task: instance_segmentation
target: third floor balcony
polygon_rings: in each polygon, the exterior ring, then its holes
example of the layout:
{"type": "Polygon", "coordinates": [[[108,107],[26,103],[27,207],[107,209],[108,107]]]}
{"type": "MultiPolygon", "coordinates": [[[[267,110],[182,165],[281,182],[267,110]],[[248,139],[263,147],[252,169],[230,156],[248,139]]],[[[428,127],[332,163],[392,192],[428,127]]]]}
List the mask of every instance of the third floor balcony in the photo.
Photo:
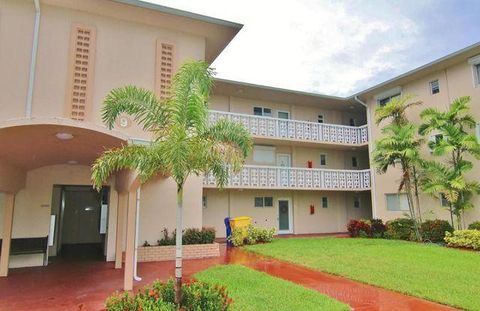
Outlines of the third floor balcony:
{"type": "Polygon", "coordinates": [[[331,144],[335,144],[357,146],[368,145],[368,134],[367,125],[359,126],[350,126],[294,120],[251,115],[212,110],[210,110],[209,115],[210,122],[215,122],[221,119],[226,119],[240,123],[244,125],[253,137],[290,140],[295,141],[331,144]]]}

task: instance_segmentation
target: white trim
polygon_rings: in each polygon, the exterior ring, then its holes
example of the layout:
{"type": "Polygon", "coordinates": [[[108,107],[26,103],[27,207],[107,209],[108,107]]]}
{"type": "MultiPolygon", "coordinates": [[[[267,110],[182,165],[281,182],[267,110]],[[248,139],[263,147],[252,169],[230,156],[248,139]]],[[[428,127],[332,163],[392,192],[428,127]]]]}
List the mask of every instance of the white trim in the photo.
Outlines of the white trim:
{"type": "Polygon", "coordinates": [[[289,198],[278,198],[277,201],[277,219],[279,228],[278,233],[279,234],[289,234],[293,233],[293,211],[292,200],[289,198]],[[288,230],[280,230],[280,219],[279,202],[282,201],[286,201],[288,202],[288,206],[289,228],[288,230]]]}

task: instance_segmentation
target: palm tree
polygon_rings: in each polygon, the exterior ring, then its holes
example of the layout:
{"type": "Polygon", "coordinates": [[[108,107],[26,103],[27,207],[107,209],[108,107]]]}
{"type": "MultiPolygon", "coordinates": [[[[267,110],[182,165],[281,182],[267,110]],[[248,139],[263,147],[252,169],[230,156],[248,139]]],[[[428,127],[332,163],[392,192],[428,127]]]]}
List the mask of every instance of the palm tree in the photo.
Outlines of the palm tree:
{"type": "MultiPolygon", "coordinates": [[[[375,114],[375,118],[376,126],[387,120],[390,120],[390,124],[393,124],[401,126],[409,123],[406,113],[407,110],[412,107],[422,105],[421,101],[412,102],[414,95],[406,95],[402,96],[398,96],[391,99],[386,105],[377,107],[375,114]]],[[[412,167],[412,183],[414,187],[414,193],[418,218],[421,223],[422,216],[419,196],[420,168],[422,159],[418,157],[417,161],[413,161],[411,165],[412,167]]]]}
{"type": "Polygon", "coordinates": [[[409,209],[410,217],[414,222],[415,235],[418,241],[422,241],[418,226],[413,199],[412,191],[413,167],[418,162],[419,156],[419,148],[423,142],[416,134],[418,129],[412,124],[405,124],[403,125],[393,124],[385,126],[382,130],[383,137],[376,142],[375,150],[373,152],[373,162],[377,168],[377,171],[381,174],[386,173],[389,167],[394,167],[400,164],[402,174],[397,192],[405,191],[407,198],[409,209]]]}
{"type": "Polygon", "coordinates": [[[448,165],[434,161],[429,161],[425,163],[425,174],[422,180],[422,190],[435,197],[439,194],[448,202],[451,222],[452,226],[454,226],[454,221],[453,216],[457,216],[457,222],[458,228],[460,228],[462,212],[467,209],[474,207],[470,200],[473,193],[480,193],[480,183],[475,181],[471,182],[466,181],[464,176],[464,174],[472,169],[472,163],[468,161],[462,161],[458,166],[448,165]]]}
{"type": "Polygon", "coordinates": [[[220,189],[227,184],[230,166],[234,172],[239,171],[252,147],[251,137],[243,125],[225,120],[221,120],[211,125],[208,120],[208,100],[213,81],[212,77],[214,73],[205,62],[191,62],[183,65],[173,79],[169,97],[162,99],[155,96],[151,91],[133,86],[122,87],[112,90],[105,99],[102,114],[103,121],[111,130],[120,114],[130,114],[144,129],[152,134],[152,142],[147,145],[129,145],[107,151],[96,160],[92,168],[92,182],[98,190],[111,174],[119,170],[126,169],[136,170],[142,184],[157,175],[171,176],[177,185],[176,251],[176,303],[180,303],[182,276],[182,224],[183,191],[185,182],[190,175],[213,174],[220,189]]]}
{"type": "Polygon", "coordinates": [[[457,215],[458,226],[461,227],[461,223],[460,219],[463,211],[471,206],[470,200],[473,194],[478,192],[474,181],[473,183],[465,181],[465,174],[473,169],[473,163],[465,159],[466,156],[472,156],[477,159],[480,159],[480,145],[475,136],[470,132],[476,125],[476,121],[472,116],[468,114],[469,110],[470,96],[465,96],[454,100],[447,111],[442,112],[434,108],[429,108],[420,113],[424,122],[419,129],[420,134],[424,135],[434,132],[436,138],[428,143],[433,155],[441,157],[447,156],[448,162],[452,169],[451,174],[441,175],[441,170],[436,168],[442,165],[433,165],[433,170],[431,169],[430,175],[438,174],[438,177],[427,177],[432,180],[445,179],[441,183],[447,185],[451,184],[448,179],[455,183],[450,202],[452,210],[451,212],[457,215]]]}
{"type": "Polygon", "coordinates": [[[408,123],[408,119],[406,115],[406,111],[411,107],[421,105],[422,101],[410,102],[413,97],[412,95],[406,95],[404,96],[398,96],[391,99],[386,105],[382,106],[378,106],[375,112],[375,121],[377,125],[386,120],[391,119],[391,123],[399,125],[408,123]]]}

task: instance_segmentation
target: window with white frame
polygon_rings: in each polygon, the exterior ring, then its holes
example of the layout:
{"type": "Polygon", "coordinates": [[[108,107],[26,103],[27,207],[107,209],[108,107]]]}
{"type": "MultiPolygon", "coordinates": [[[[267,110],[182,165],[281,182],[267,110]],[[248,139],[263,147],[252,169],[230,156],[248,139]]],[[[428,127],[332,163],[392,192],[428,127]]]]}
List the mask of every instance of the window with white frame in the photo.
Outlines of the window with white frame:
{"type": "Polygon", "coordinates": [[[400,96],[400,93],[399,93],[389,96],[386,97],[378,100],[378,104],[383,107],[384,106],[386,106],[392,99],[400,96]]]}
{"type": "Polygon", "coordinates": [[[324,120],[324,115],[323,114],[319,114],[318,117],[318,123],[324,123],[325,119],[324,120]]]}
{"type": "Polygon", "coordinates": [[[430,87],[430,91],[432,95],[437,94],[441,91],[440,90],[439,80],[438,79],[429,82],[430,87]]]}
{"type": "Polygon", "coordinates": [[[263,107],[259,107],[257,106],[253,108],[254,115],[259,116],[272,117],[272,110],[271,108],[263,107]]]}
{"type": "Polygon", "coordinates": [[[322,197],[322,208],[328,208],[328,197],[322,197]]]}
{"type": "Polygon", "coordinates": [[[405,193],[395,193],[391,194],[385,194],[386,198],[386,200],[387,210],[392,211],[409,211],[408,201],[407,196],[405,193]]]}
{"type": "Polygon", "coordinates": [[[379,106],[384,106],[394,98],[401,96],[401,87],[395,87],[379,94],[375,95],[374,99],[375,98],[379,106]]]}
{"type": "Polygon", "coordinates": [[[327,164],[327,155],[325,154],[320,154],[320,166],[326,166],[327,164]]]}
{"type": "Polygon", "coordinates": [[[271,165],[275,164],[275,147],[271,146],[254,145],[253,150],[253,161],[259,164],[271,164],[271,165]]]}
{"type": "Polygon", "coordinates": [[[474,87],[478,87],[480,84],[480,55],[477,55],[477,56],[470,58],[468,61],[469,64],[472,65],[473,79],[474,87]]]}
{"type": "Polygon", "coordinates": [[[254,200],[254,206],[257,207],[273,207],[273,197],[255,197],[254,200]]]}
{"type": "Polygon", "coordinates": [[[278,118],[281,119],[289,119],[290,114],[288,113],[290,112],[284,111],[278,111],[277,114],[278,118]]]}

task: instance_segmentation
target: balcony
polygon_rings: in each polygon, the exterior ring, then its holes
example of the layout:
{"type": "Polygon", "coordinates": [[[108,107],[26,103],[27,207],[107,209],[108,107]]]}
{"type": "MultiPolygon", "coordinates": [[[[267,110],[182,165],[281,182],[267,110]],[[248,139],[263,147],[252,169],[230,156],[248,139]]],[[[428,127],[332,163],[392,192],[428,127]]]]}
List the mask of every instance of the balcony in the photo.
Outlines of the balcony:
{"type": "Polygon", "coordinates": [[[241,123],[248,129],[252,136],[257,137],[292,140],[332,144],[361,145],[368,144],[368,134],[367,125],[357,127],[295,120],[274,118],[227,112],[210,110],[209,115],[210,122],[214,123],[221,119],[226,119],[241,123]]]}
{"type": "MultiPolygon", "coordinates": [[[[265,166],[245,165],[241,171],[237,174],[231,173],[226,188],[257,189],[281,189],[304,190],[325,190],[348,191],[361,191],[370,189],[370,170],[339,170],[323,169],[265,166]]],[[[204,188],[217,188],[214,176],[210,174],[204,177],[204,188]]]]}

